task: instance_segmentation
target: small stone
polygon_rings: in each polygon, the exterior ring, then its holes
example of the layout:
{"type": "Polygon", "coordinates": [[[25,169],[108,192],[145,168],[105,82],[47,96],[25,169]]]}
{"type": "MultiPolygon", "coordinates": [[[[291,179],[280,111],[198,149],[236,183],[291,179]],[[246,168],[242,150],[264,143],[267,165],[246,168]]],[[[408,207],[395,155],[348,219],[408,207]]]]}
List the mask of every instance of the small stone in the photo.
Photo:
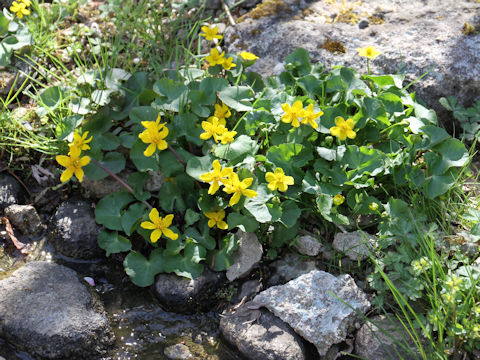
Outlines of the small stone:
{"type": "Polygon", "coordinates": [[[307,236],[302,236],[297,239],[294,245],[298,252],[304,255],[312,256],[316,256],[322,251],[323,247],[321,243],[316,239],[312,236],[306,235],[307,236]]]}
{"type": "Polygon", "coordinates": [[[474,257],[478,255],[480,249],[477,243],[468,242],[463,244],[462,244],[460,248],[463,253],[470,257],[474,257]]]}
{"type": "Polygon", "coordinates": [[[8,206],[13,204],[17,204],[19,203],[22,190],[20,183],[13,177],[5,173],[0,173],[0,210],[4,210],[8,206]]]}
{"type": "Polygon", "coordinates": [[[334,238],[333,245],[336,251],[343,252],[349,258],[354,261],[363,260],[367,259],[374,248],[376,244],[376,237],[362,231],[353,231],[355,232],[343,233],[337,233],[334,238]]]}
{"type": "Polygon", "coordinates": [[[417,359],[418,351],[411,340],[409,335],[405,330],[400,322],[392,315],[388,317],[384,315],[374,317],[366,322],[357,333],[355,344],[355,354],[370,360],[382,360],[390,358],[394,353],[396,358],[401,358],[407,360],[417,359]],[[409,352],[405,348],[410,350],[409,352]]]}
{"type": "Polygon", "coordinates": [[[268,360],[307,360],[305,348],[302,339],[290,326],[268,311],[263,310],[238,311],[231,315],[227,315],[220,320],[220,330],[223,336],[229,343],[238,348],[238,350],[246,359],[253,360],[265,359],[268,360]]]}
{"type": "Polygon", "coordinates": [[[366,19],[361,19],[358,24],[359,29],[364,29],[368,27],[369,25],[369,21],[366,19]]]}
{"type": "Polygon", "coordinates": [[[260,280],[256,279],[252,280],[249,280],[242,284],[240,291],[233,297],[232,302],[234,304],[241,302],[245,297],[247,301],[248,301],[252,299],[255,295],[261,291],[263,286],[260,280]]]}
{"type": "Polygon", "coordinates": [[[102,305],[93,297],[84,284],[80,282],[76,272],[64,266],[44,261],[35,261],[29,263],[17,270],[9,277],[0,281],[0,337],[5,339],[17,348],[26,350],[36,358],[61,359],[97,359],[105,355],[108,349],[114,342],[114,336],[102,305]]]}
{"type": "Polygon", "coordinates": [[[50,226],[52,229],[51,237],[52,243],[57,250],[64,255],[69,257],[86,259],[100,256],[102,252],[97,243],[97,238],[101,228],[96,223],[94,213],[90,203],[84,200],[78,199],[71,199],[61,204],[51,219],[50,226]]]}
{"type": "Polygon", "coordinates": [[[36,210],[33,206],[29,205],[14,205],[16,204],[8,206],[5,210],[5,214],[12,224],[24,234],[27,235],[37,235],[45,230],[45,226],[41,222],[41,220],[36,210]]]}
{"type": "MultiPolygon", "coordinates": [[[[93,181],[84,176],[84,180],[80,183],[83,193],[84,197],[94,197],[100,199],[110,194],[115,192],[122,191],[124,188],[118,181],[111,177],[107,177],[103,179],[93,181]]],[[[129,176],[120,176],[122,180],[126,181],[129,176]]]]}
{"type": "Polygon", "coordinates": [[[355,323],[361,321],[362,315],[370,308],[370,304],[364,292],[358,288],[351,276],[347,274],[336,277],[323,271],[314,270],[283,285],[271,287],[257,295],[252,302],[257,305],[266,307],[277,316],[288,324],[302,337],[315,345],[320,356],[325,356],[332,345],[345,341],[346,337],[355,329],[355,323]]]}
{"type": "Polygon", "coordinates": [[[239,248],[233,255],[233,264],[228,269],[226,273],[227,278],[230,282],[249,274],[252,269],[258,264],[261,259],[263,252],[262,244],[261,246],[256,235],[252,233],[246,233],[238,229],[237,235],[239,239],[239,248]]]}
{"type": "Polygon", "coordinates": [[[163,306],[171,311],[179,313],[193,313],[199,311],[209,311],[217,300],[215,296],[216,291],[224,284],[225,280],[224,273],[218,272],[214,272],[206,268],[200,277],[194,279],[190,279],[172,274],[161,274],[157,275],[153,289],[155,295],[163,306]]]}
{"type": "Polygon", "coordinates": [[[268,284],[271,286],[285,283],[300,276],[308,273],[313,270],[317,269],[315,261],[302,258],[300,255],[293,253],[287,253],[286,255],[279,259],[273,262],[270,266],[274,268],[273,274],[268,281],[268,284]]]}
{"type": "Polygon", "coordinates": [[[150,192],[154,192],[159,191],[165,181],[165,178],[163,174],[160,170],[156,171],[148,171],[150,177],[147,181],[145,185],[145,189],[150,192]]]}
{"type": "Polygon", "coordinates": [[[165,356],[169,359],[174,360],[181,360],[194,358],[187,346],[183,344],[177,344],[165,348],[164,351],[165,356]]]}

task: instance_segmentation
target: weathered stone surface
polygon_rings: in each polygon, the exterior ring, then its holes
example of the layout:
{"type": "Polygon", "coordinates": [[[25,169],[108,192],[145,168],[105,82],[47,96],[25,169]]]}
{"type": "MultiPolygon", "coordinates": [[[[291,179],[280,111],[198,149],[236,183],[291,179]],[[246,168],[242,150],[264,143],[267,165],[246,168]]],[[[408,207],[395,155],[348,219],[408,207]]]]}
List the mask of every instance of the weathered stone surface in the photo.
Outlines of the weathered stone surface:
{"type": "MultiPolygon", "coordinates": [[[[89,197],[94,197],[100,199],[107,195],[118,191],[122,191],[124,188],[118,181],[111,177],[109,177],[99,180],[93,181],[85,177],[81,184],[80,183],[84,196],[89,197]]],[[[127,180],[128,176],[121,176],[121,179],[125,181],[127,180]]]]}
{"type": "Polygon", "coordinates": [[[312,236],[306,235],[307,236],[302,236],[297,239],[294,246],[296,250],[300,253],[304,255],[312,256],[316,256],[322,251],[323,247],[321,243],[316,239],[312,236]]]}
{"type": "Polygon", "coordinates": [[[161,187],[165,181],[165,178],[163,174],[160,170],[156,170],[158,171],[149,171],[150,178],[147,181],[145,185],[145,189],[148,191],[152,192],[159,191],[161,187]]]}
{"type": "Polygon", "coordinates": [[[256,235],[252,233],[246,233],[240,230],[236,233],[239,239],[239,247],[233,256],[233,264],[228,269],[226,273],[227,279],[230,281],[240,278],[249,274],[252,269],[258,264],[261,259],[263,253],[263,249],[256,235]]]}
{"type": "Polygon", "coordinates": [[[16,346],[36,356],[49,359],[96,359],[105,354],[108,347],[113,344],[114,337],[103,309],[102,305],[95,300],[84,285],[78,280],[77,275],[73,270],[53,263],[40,261],[29,263],[13,273],[10,277],[0,281],[0,336],[16,346]]]}
{"type": "Polygon", "coordinates": [[[303,258],[299,255],[294,253],[288,253],[279,259],[273,262],[270,266],[274,268],[272,276],[269,278],[268,283],[271,286],[285,283],[300,276],[308,273],[313,270],[317,269],[315,261],[311,260],[307,260],[303,258]]]}
{"type": "Polygon", "coordinates": [[[371,319],[363,325],[357,333],[355,343],[355,354],[370,360],[382,360],[391,358],[393,356],[398,359],[413,360],[418,358],[417,350],[402,325],[393,315],[387,318],[384,314],[371,319]]]}
{"type": "Polygon", "coordinates": [[[234,304],[240,303],[244,298],[248,301],[249,301],[257,294],[262,290],[263,286],[260,280],[259,279],[255,279],[253,280],[249,280],[244,282],[241,287],[238,293],[234,295],[231,301],[234,304]]]}
{"type": "Polygon", "coordinates": [[[216,291],[225,283],[225,277],[224,273],[218,272],[214,272],[206,268],[201,276],[192,280],[187,278],[181,277],[174,274],[161,274],[157,275],[153,289],[155,295],[163,306],[171,311],[179,313],[193,313],[199,311],[209,311],[217,300],[215,296],[216,291]]]}
{"type": "Polygon", "coordinates": [[[26,74],[28,74],[32,69],[29,63],[24,58],[20,59],[12,56],[11,70],[0,70],[0,95],[7,95],[13,87],[13,92],[18,91],[22,85],[23,85],[27,78],[26,74]]]}
{"type": "Polygon", "coordinates": [[[182,344],[176,344],[165,348],[164,351],[165,356],[169,359],[176,360],[192,359],[193,357],[189,349],[186,345],[182,344]]]}
{"type": "Polygon", "coordinates": [[[363,260],[369,257],[370,252],[374,249],[376,242],[376,237],[362,231],[353,231],[355,232],[343,233],[337,233],[334,238],[333,245],[336,251],[343,252],[349,258],[354,261],[363,260]]]}
{"type": "Polygon", "coordinates": [[[360,314],[364,313],[369,309],[370,305],[366,295],[357,287],[351,276],[347,274],[336,277],[323,271],[314,270],[291,281],[284,285],[271,287],[256,296],[252,302],[266,307],[281,319],[287,323],[302,337],[315,345],[321,356],[325,356],[331,346],[345,340],[347,336],[354,328],[357,321],[361,320],[360,314]]]}
{"type": "Polygon", "coordinates": [[[409,89],[417,91],[419,98],[442,115],[445,111],[438,101],[439,97],[453,95],[460,98],[463,103],[470,103],[480,96],[480,63],[477,56],[480,46],[480,33],[468,35],[461,33],[464,23],[475,25],[480,8],[480,3],[466,0],[433,0],[429,1],[385,0],[367,0],[360,2],[347,1],[344,7],[341,2],[286,0],[267,0],[250,12],[243,22],[227,29],[225,40],[228,53],[251,51],[261,58],[250,69],[266,76],[272,74],[272,69],[296,48],[303,47],[310,53],[313,62],[322,62],[329,70],[335,65],[349,66],[366,73],[365,59],[358,57],[357,48],[374,45],[382,54],[370,63],[371,71],[376,74],[400,72],[407,75],[407,82],[415,79],[432,69],[423,79],[409,89]],[[360,30],[358,22],[364,17],[369,18],[369,26],[360,30]],[[336,48],[328,45],[327,41],[338,42],[336,48]]]}
{"type": "Polygon", "coordinates": [[[0,173],[0,210],[4,210],[8,206],[14,204],[18,204],[20,200],[22,189],[20,184],[15,178],[11,176],[6,173],[0,173]]]}
{"type": "Polygon", "coordinates": [[[51,236],[52,242],[56,249],[58,251],[64,255],[75,258],[90,258],[98,256],[103,253],[97,244],[97,237],[100,231],[100,227],[96,224],[93,210],[90,203],[84,200],[78,199],[71,199],[61,204],[53,216],[51,222],[52,233],[51,236]]]}
{"type": "Polygon", "coordinates": [[[295,333],[291,327],[268,311],[264,310],[248,310],[239,310],[235,313],[222,318],[220,322],[220,330],[223,336],[229,343],[238,348],[239,352],[247,359],[256,360],[300,360],[307,359],[305,348],[302,339],[295,333]]]}
{"type": "Polygon", "coordinates": [[[42,223],[40,218],[36,210],[33,206],[29,205],[18,205],[14,204],[9,206],[5,210],[5,214],[12,224],[24,234],[27,235],[37,235],[44,231],[45,227],[42,223]]]}

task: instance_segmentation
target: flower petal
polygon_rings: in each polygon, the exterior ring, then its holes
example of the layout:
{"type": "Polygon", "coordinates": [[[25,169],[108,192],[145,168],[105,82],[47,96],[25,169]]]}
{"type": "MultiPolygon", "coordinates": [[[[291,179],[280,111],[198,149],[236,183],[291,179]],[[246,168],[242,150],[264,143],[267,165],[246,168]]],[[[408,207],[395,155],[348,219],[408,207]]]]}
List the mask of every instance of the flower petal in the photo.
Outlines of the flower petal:
{"type": "Polygon", "coordinates": [[[162,234],[162,230],[158,229],[156,229],[151,233],[150,238],[152,243],[156,243],[161,236],[162,234]]]}
{"type": "Polygon", "coordinates": [[[173,220],[174,216],[173,214],[169,214],[165,216],[163,220],[163,223],[165,227],[169,227],[171,224],[173,220]]]}
{"type": "Polygon", "coordinates": [[[156,145],[154,144],[150,144],[144,152],[143,154],[147,157],[149,157],[153,155],[156,149],[156,145]]]}
{"type": "Polygon", "coordinates": [[[60,180],[61,182],[65,182],[67,181],[73,176],[74,172],[73,168],[68,167],[61,175],[60,180]]]}
{"type": "Polygon", "coordinates": [[[163,232],[164,235],[172,240],[177,240],[178,238],[178,234],[174,233],[172,230],[168,229],[164,229],[163,232]]]}
{"type": "Polygon", "coordinates": [[[159,213],[157,209],[155,208],[154,208],[150,211],[149,215],[149,219],[154,223],[158,221],[160,217],[159,218],[159,213]]]}
{"type": "Polygon", "coordinates": [[[141,228],[152,230],[157,228],[157,226],[151,222],[147,221],[145,221],[140,224],[141,228]]]}
{"type": "Polygon", "coordinates": [[[83,182],[84,172],[81,168],[77,168],[79,169],[76,169],[74,173],[77,178],[79,182],[83,182]]]}
{"type": "Polygon", "coordinates": [[[60,165],[64,167],[68,167],[71,163],[71,158],[65,155],[58,155],[57,157],[56,155],[56,160],[60,165]]]}
{"type": "Polygon", "coordinates": [[[236,192],[231,198],[229,202],[230,206],[232,206],[239,202],[241,195],[239,192],[236,192]]]}

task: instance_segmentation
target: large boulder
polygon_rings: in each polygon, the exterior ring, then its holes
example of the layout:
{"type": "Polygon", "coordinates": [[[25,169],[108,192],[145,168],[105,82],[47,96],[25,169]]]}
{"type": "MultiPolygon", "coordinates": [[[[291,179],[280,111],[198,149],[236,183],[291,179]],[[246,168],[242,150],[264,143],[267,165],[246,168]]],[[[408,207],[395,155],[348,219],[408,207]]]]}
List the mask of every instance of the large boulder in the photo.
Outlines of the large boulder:
{"type": "Polygon", "coordinates": [[[51,237],[53,244],[57,251],[68,257],[87,259],[100,256],[102,252],[97,243],[97,237],[100,231],[100,227],[96,224],[94,212],[90,203],[84,200],[78,199],[70,199],[60,205],[51,220],[51,226],[52,230],[51,237]]]}
{"type": "Polygon", "coordinates": [[[271,287],[257,295],[253,301],[257,306],[265,306],[278,317],[287,323],[302,337],[315,345],[320,356],[326,356],[332,346],[346,340],[347,336],[353,332],[357,323],[361,321],[362,315],[371,307],[367,297],[355,283],[352,277],[346,273],[337,277],[322,271],[314,270],[283,285],[271,287]]]}
{"type": "Polygon", "coordinates": [[[248,275],[253,268],[260,262],[263,252],[262,246],[259,242],[257,236],[253,233],[248,233],[238,230],[237,235],[239,239],[239,246],[237,251],[233,255],[233,263],[227,270],[226,275],[230,282],[248,275]]]}
{"type": "Polygon", "coordinates": [[[357,48],[373,45],[381,52],[380,56],[369,64],[373,73],[405,74],[409,82],[429,73],[412,87],[423,101],[447,119],[447,114],[437,100],[442,96],[454,95],[469,104],[480,96],[480,64],[477,60],[480,49],[480,32],[465,35],[462,31],[465,22],[475,26],[478,22],[475,17],[479,13],[480,3],[466,0],[434,0],[430,1],[384,0],[366,0],[361,2],[284,0],[266,0],[246,15],[235,27],[227,28],[225,40],[228,53],[250,51],[261,57],[251,69],[265,76],[282,71],[281,61],[297,47],[304,47],[310,54],[313,61],[323,63],[328,70],[335,65],[343,65],[355,68],[362,73],[366,73],[366,61],[358,55],[357,48]]]}
{"type": "Polygon", "coordinates": [[[54,359],[97,359],[107,351],[109,346],[113,344],[114,336],[102,306],[79,280],[75,271],[63,266],[43,261],[29,263],[15,272],[9,277],[0,281],[0,336],[17,347],[41,358],[54,359]]]}

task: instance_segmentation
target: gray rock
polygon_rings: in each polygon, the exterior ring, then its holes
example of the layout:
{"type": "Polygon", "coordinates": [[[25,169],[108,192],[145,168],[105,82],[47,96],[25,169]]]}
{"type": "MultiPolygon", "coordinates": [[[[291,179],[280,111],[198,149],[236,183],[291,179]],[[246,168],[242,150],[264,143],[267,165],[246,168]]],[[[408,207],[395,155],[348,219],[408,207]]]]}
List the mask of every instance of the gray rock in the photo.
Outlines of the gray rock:
{"type": "Polygon", "coordinates": [[[355,327],[355,323],[361,320],[361,315],[369,309],[370,305],[366,295],[357,287],[351,276],[347,274],[336,277],[323,271],[315,270],[283,285],[271,287],[255,297],[253,302],[266,307],[281,319],[287,323],[302,337],[315,345],[320,356],[325,356],[332,345],[342,342],[355,327]]]}
{"type": "Polygon", "coordinates": [[[358,25],[359,29],[364,29],[368,27],[369,25],[369,23],[368,19],[363,19],[359,21],[358,25]]]}
{"type": "Polygon", "coordinates": [[[306,235],[307,236],[302,236],[297,239],[294,246],[296,250],[300,253],[304,255],[313,256],[317,256],[323,249],[324,248],[320,242],[312,236],[306,235]]]}
{"type": "MultiPolygon", "coordinates": [[[[6,70],[0,71],[0,95],[8,95],[13,85],[13,93],[17,92],[25,82],[27,79],[27,75],[32,69],[30,64],[26,61],[22,59],[16,58],[13,54],[11,66],[13,70],[6,70]]],[[[22,51],[20,49],[16,51],[22,51]]]]}
{"type": "Polygon", "coordinates": [[[70,199],[60,205],[51,220],[51,226],[52,230],[51,237],[52,242],[56,249],[58,251],[64,255],[75,258],[90,258],[100,256],[102,252],[97,243],[97,237],[100,231],[100,227],[96,224],[93,210],[90,203],[84,200],[74,199],[70,199]]]}
{"type": "Polygon", "coordinates": [[[27,235],[37,235],[41,233],[45,230],[45,226],[43,225],[39,216],[36,210],[33,206],[29,205],[14,205],[16,204],[8,206],[5,210],[5,214],[12,224],[24,234],[27,235]]]}
{"type": "Polygon", "coordinates": [[[375,247],[376,241],[376,237],[362,231],[353,231],[355,232],[343,233],[337,233],[334,238],[333,245],[336,251],[343,252],[349,258],[354,261],[363,260],[369,257],[370,253],[375,247]]]}
{"type": "Polygon", "coordinates": [[[262,244],[261,246],[256,235],[252,233],[246,233],[238,229],[237,235],[239,239],[239,248],[233,255],[233,264],[228,269],[226,273],[227,279],[230,281],[240,278],[249,274],[252,269],[258,264],[261,259],[263,252],[262,244]]]}
{"type": "Polygon", "coordinates": [[[370,360],[398,359],[413,360],[418,358],[418,352],[402,325],[393,315],[387,318],[384,314],[372,318],[363,325],[357,333],[355,343],[355,354],[370,360]]]}
{"type": "Polygon", "coordinates": [[[271,286],[285,283],[300,276],[308,273],[313,270],[317,269],[315,261],[309,260],[303,258],[297,254],[291,253],[287,253],[286,255],[279,259],[273,262],[270,266],[274,269],[272,275],[268,281],[268,284],[271,286]]]}
{"type": "Polygon", "coordinates": [[[87,289],[79,280],[75,271],[57,264],[40,261],[29,263],[13,273],[10,277],[0,281],[0,336],[17,347],[39,357],[50,359],[96,359],[105,354],[109,346],[113,345],[114,338],[102,305],[95,300],[87,289]]]}
{"type": "Polygon", "coordinates": [[[6,173],[0,173],[0,210],[4,210],[8,206],[14,204],[19,204],[22,193],[22,189],[20,184],[15,178],[11,176],[6,173]]]}
{"type": "Polygon", "coordinates": [[[223,336],[229,343],[238,348],[239,352],[247,359],[256,360],[300,360],[307,359],[305,348],[302,340],[299,335],[295,333],[291,327],[268,311],[263,309],[261,310],[241,311],[237,310],[233,315],[227,315],[220,320],[220,330],[223,336]]]}
{"type": "Polygon", "coordinates": [[[169,359],[176,360],[181,360],[194,358],[187,346],[183,344],[177,344],[165,348],[164,351],[165,356],[169,359]]]}
{"type": "Polygon", "coordinates": [[[206,268],[200,277],[194,279],[190,279],[178,276],[174,274],[161,274],[157,275],[153,289],[155,295],[163,306],[171,311],[179,313],[192,313],[200,311],[209,311],[217,300],[215,296],[216,291],[225,283],[225,278],[224,273],[218,272],[214,272],[206,268]]]}
{"type": "Polygon", "coordinates": [[[153,192],[159,191],[161,187],[165,181],[165,178],[163,174],[160,170],[156,171],[150,171],[148,172],[151,176],[147,181],[145,185],[145,189],[148,191],[153,192]]]}
{"type": "Polygon", "coordinates": [[[235,304],[241,302],[245,297],[247,302],[248,301],[250,300],[257,294],[262,290],[263,286],[260,280],[259,279],[255,279],[253,280],[249,280],[244,282],[241,287],[239,292],[233,296],[231,303],[235,304]]]}
{"type": "Polygon", "coordinates": [[[471,103],[480,96],[480,62],[476,61],[480,45],[480,34],[464,35],[462,29],[464,23],[477,24],[476,17],[480,9],[480,3],[466,0],[434,0],[430,1],[382,0],[365,0],[359,5],[351,3],[352,11],[345,11],[340,1],[334,3],[317,0],[312,2],[272,0],[262,3],[244,17],[240,23],[226,30],[225,43],[228,53],[237,53],[241,51],[251,51],[261,58],[250,69],[266,76],[270,75],[276,63],[298,47],[303,47],[310,53],[313,62],[322,62],[328,70],[335,65],[351,66],[362,73],[366,73],[366,61],[358,56],[357,48],[374,45],[382,54],[370,63],[371,72],[378,74],[399,72],[407,75],[407,81],[412,81],[432,69],[423,79],[410,88],[418,93],[418,97],[447,121],[451,118],[437,100],[442,96],[455,95],[464,103],[471,103]],[[344,48],[344,52],[329,52],[326,39],[339,42],[344,48]],[[359,29],[358,22],[363,16],[370,19],[368,30],[359,29]]]}

